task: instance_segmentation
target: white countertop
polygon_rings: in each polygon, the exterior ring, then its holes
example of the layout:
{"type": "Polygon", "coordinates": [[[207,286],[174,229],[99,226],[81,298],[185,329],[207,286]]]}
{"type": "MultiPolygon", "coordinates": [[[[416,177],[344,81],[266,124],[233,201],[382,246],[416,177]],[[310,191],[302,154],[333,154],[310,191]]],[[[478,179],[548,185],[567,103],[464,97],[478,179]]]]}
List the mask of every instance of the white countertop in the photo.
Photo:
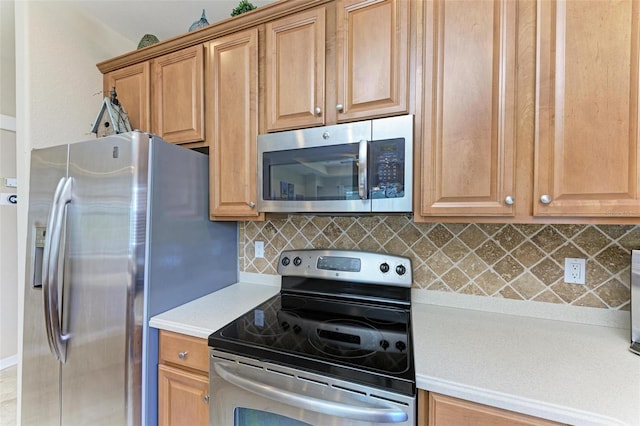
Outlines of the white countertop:
{"type": "Polygon", "coordinates": [[[279,276],[272,279],[266,276],[266,280],[256,274],[241,274],[239,282],[215,292],[173,309],[152,317],[150,321],[150,326],[158,329],[171,331],[205,339],[211,334],[256,306],[279,292],[280,288],[279,276]],[[244,281],[243,278],[251,281],[244,281]]]}
{"type": "MultiPolygon", "coordinates": [[[[413,296],[412,321],[417,388],[423,389],[497,407],[576,425],[619,425],[640,426],[640,357],[629,352],[629,331],[619,320],[629,313],[612,313],[573,307],[568,309],[550,306],[550,313],[536,314],[537,304],[544,309],[551,304],[529,302],[525,306],[498,300],[487,302],[486,298],[473,297],[465,310],[459,307],[458,298],[446,296],[444,300],[413,296]],[[513,306],[529,315],[513,315],[513,306]],[[576,321],[557,320],[558,316],[576,321]],[[474,306],[479,300],[482,306],[474,306]]],[[[240,282],[152,318],[150,323],[152,327],[204,338],[278,292],[280,288],[279,277],[241,274],[240,282]]],[[[438,292],[418,292],[420,296],[438,292]]]]}

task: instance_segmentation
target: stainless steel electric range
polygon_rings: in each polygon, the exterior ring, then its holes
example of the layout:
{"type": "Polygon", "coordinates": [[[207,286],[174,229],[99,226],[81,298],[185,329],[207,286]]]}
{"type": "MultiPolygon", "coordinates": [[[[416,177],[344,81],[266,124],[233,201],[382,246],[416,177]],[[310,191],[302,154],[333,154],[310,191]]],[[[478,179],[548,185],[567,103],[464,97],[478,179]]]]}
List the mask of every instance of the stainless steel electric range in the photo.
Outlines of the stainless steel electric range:
{"type": "Polygon", "coordinates": [[[214,426],[225,425],[340,425],[415,424],[416,394],[410,323],[412,269],[409,258],[379,253],[332,250],[299,250],[282,252],[277,271],[283,276],[281,292],[209,336],[210,356],[210,424],[214,426]]]}

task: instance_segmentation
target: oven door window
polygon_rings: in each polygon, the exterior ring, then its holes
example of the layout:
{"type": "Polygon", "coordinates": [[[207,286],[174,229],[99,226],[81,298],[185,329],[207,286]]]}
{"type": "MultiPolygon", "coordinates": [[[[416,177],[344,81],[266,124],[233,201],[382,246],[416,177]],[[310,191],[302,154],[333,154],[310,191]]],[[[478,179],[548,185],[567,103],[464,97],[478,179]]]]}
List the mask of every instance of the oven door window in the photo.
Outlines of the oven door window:
{"type": "Polygon", "coordinates": [[[358,185],[358,143],[346,144],[268,152],[263,153],[263,200],[317,201],[359,200],[358,185]]]}
{"type": "Polygon", "coordinates": [[[236,407],[234,415],[234,426],[258,426],[256,425],[265,426],[313,426],[308,423],[302,422],[298,420],[265,411],[241,407],[236,407]]]}

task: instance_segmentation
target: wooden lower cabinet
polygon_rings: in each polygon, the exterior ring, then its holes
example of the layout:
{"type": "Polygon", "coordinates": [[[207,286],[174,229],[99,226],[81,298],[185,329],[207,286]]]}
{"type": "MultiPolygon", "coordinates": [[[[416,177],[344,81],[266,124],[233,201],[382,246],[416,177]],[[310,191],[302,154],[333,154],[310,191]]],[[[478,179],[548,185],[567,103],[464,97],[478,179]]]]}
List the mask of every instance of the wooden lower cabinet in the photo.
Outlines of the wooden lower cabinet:
{"type": "Polygon", "coordinates": [[[206,426],[209,422],[209,389],[208,366],[208,348],[206,339],[201,339],[161,330],[160,335],[159,364],[158,371],[158,426],[180,426],[184,425],[195,426],[201,425],[206,426]]]}
{"type": "Polygon", "coordinates": [[[519,413],[488,406],[440,394],[420,390],[418,397],[418,426],[463,426],[467,425],[480,426],[526,426],[559,425],[558,423],[519,413]]]}

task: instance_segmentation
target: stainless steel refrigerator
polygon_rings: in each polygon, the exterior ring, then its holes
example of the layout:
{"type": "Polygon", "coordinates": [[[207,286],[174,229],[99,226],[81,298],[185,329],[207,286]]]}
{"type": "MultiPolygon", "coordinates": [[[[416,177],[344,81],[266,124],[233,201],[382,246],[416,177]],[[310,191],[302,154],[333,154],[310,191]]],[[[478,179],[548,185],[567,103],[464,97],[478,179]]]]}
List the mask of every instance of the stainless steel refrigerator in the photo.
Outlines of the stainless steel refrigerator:
{"type": "Polygon", "coordinates": [[[31,163],[22,363],[21,414],[22,425],[153,425],[157,423],[157,330],[147,327],[152,316],[219,289],[237,281],[237,223],[210,222],[208,218],[208,160],[206,155],[170,144],[142,132],[132,132],[88,141],[32,151],[31,163]]]}

